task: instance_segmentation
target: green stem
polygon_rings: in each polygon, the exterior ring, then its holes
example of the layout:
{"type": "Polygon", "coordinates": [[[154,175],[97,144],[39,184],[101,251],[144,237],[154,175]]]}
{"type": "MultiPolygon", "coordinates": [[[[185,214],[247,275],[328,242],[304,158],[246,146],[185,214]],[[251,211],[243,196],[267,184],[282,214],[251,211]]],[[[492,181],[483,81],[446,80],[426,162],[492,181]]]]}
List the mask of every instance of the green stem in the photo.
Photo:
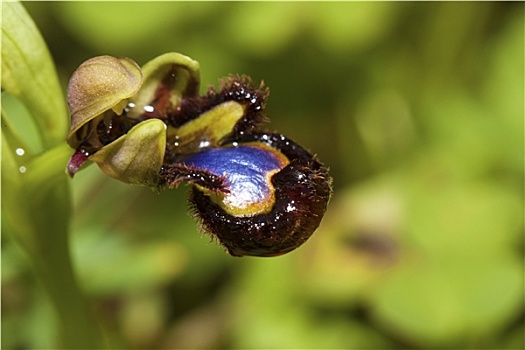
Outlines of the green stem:
{"type": "Polygon", "coordinates": [[[88,307],[79,287],[73,269],[69,246],[69,226],[71,213],[69,181],[65,173],[65,166],[71,151],[65,144],[44,153],[27,164],[21,188],[16,193],[19,203],[24,203],[23,207],[15,208],[16,212],[13,223],[23,220],[26,224],[20,227],[26,232],[13,232],[14,236],[28,254],[37,275],[48,293],[59,319],[62,337],[62,347],[72,349],[87,348],[91,349],[104,347],[103,335],[88,307]]]}
{"type": "Polygon", "coordinates": [[[20,122],[20,110],[8,112],[2,108],[2,133],[2,153],[2,217],[14,238],[26,252],[58,315],[61,331],[63,348],[100,348],[104,344],[102,333],[91,314],[76,281],[69,250],[69,228],[71,213],[71,199],[68,179],[64,171],[71,151],[64,141],[69,122],[61,88],[51,56],[38,29],[20,2],[2,2],[2,46],[1,50],[2,76],[2,90],[16,97],[25,105],[39,131],[46,152],[33,157],[18,136],[28,136],[24,132],[17,133],[11,122],[16,119],[20,122]],[[24,157],[17,153],[17,149],[25,149],[27,153],[24,157]]]}

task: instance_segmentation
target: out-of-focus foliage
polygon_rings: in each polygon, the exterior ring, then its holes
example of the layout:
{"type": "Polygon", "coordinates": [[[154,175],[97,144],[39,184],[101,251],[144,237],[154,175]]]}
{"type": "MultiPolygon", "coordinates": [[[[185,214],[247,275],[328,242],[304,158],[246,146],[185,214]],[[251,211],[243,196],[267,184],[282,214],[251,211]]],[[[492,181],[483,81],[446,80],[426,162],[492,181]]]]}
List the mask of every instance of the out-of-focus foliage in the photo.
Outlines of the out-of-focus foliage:
{"type": "MultiPolygon", "coordinates": [[[[186,214],[185,189],[156,193],[107,178],[94,166],[80,172],[71,183],[73,194],[72,252],[79,279],[109,336],[125,348],[523,348],[524,310],[523,144],[524,120],[524,3],[386,3],[148,2],[58,2],[24,3],[48,43],[64,86],[75,68],[88,58],[104,54],[130,57],[141,64],[163,53],[176,50],[200,62],[203,85],[216,85],[219,77],[242,72],[266,83],[271,89],[267,112],[274,128],[315,152],[331,169],[336,190],[321,227],[303,247],[283,257],[267,259],[231,258],[196,229],[193,219],[186,214]]],[[[2,238],[2,347],[54,347],[57,328],[48,300],[29,269],[27,258],[7,236],[2,238]]]]}
{"type": "MultiPolygon", "coordinates": [[[[58,322],[44,333],[28,324],[22,327],[8,318],[7,334],[24,334],[26,328],[32,343],[41,347],[94,348],[103,343],[102,334],[95,319],[88,310],[87,304],[78,285],[69,249],[70,232],[69,228],[72,215],[72,207],[69,181],[62,168],[70,152],[63,142],[63,136],[69,122],[60,82],[55,66],[44,40],[34,22],[19,2],[3,2],[1,36],[2,86],[1,131],[2,232],[8,232],[10,246],[17,244],[25,254],[52,307],[45,311],[44,322],[53,323],[49,316],[57,316],[58,322]]],[[[12,272],[8,262],[6,270],[2,264],[2,271],[12,272]]],[[[12,307],[12,303],[6,302],[7,308],[12,307]]],[[[35,306],[36,311],[46,310],[35,306]]],[[[8,342],[8,347],[15,345],[8,342]]]]}

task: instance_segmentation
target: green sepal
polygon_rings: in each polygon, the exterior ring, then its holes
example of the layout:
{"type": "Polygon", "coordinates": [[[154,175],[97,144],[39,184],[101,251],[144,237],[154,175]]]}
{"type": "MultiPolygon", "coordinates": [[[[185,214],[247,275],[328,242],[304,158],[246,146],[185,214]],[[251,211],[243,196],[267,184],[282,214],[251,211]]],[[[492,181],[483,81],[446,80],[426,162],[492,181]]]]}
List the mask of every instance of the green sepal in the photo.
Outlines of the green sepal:
{"type": "Polygon", "coordinates": [[[68,89],[68,102],[71,114],[71,127],[67,140],[71,147],[77,148],[84,139],[83,135],[90,134],[87,130],[97,127],[91,121],[106,111],[113,109],[119,115],[127,103],[127,99],[137,93],[142,84],[143,76],[140,68],[133,60],[123,57],[99,56],[87,60],[79,66],[70,79],[68,89]],[[76,133],[82,129],[88,129],[81,132],[76,133]]]}
{"type": "Polygon", "coordinates": [[[159,172],[163,162],[166,145],[166,126],[161,120],[155,119],[150,119],[136,125],[126,134],[109,144],[105,146],[87,159],[95,162],[105,174],[126,183],[142,185],[152,187],[156,187],[159,180],[159,172]]]}
{"type": "MultiPolygon", "coordinates": [[[[159,99],[159,88],[164,90],[168,100],[164,102],[173,108],[179,105],[180,101],[183,96],[193,96],[198,93],[200,84],[200,67],[198,62],[182,54],[171,52],[157,57],[146,63],[142,68],[142,72],[144,77],[144,81],[138,93],[130,99],[130,103],[135,107],[128,111],[128,117],[133,119],[143,114],[146,106],[150,106],[154,101],[159,99]]],[[[164,114],[163,110],[160,114],[164,114]]]]}
{"type": "Polygon", "coordinates": [[[226,136],[231,133],[235,126],[244,115],[245,111],[245,107],[236,101],[227,101],[218,105],[194,119],[186,123],[179,128],[167,128],[168,139],[174,139],[178,142],[177,151],[181,153],[192,153],[198,151],[199,148],[213,147],[217,147],[220,141],[226,136]]]}

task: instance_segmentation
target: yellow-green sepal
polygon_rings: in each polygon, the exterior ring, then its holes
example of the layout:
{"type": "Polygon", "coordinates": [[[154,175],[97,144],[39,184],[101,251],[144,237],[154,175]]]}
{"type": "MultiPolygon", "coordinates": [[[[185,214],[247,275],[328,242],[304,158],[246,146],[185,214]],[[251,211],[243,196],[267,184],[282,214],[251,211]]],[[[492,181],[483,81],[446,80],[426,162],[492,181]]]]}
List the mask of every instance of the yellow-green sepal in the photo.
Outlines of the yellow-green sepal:
{"type": "Polygon", "coordinates": [[[168,90],[169,102],[168,104],[173,107],[178,106],[183,96],[194,96],[198,94],[200,83],[200,67],[198,62],[182,54],[171,52],[159,56],[146,63],[142,68],[142,72],[144,80],[139,93],[131,98],[130,103],[135,107],[128,111],[128,117],[133,119],[138,115],[144,113],[145,107],[150,106],[153,101],[156,100],[160,86],[168,90]]]}
{"type": "Polygon", "coordinates": [[[161,120],[155,119],[149,119],[134,126],[129,132],[113,142],[105,146],[92,155],[88,159],[96,163],[105,174],[126,183],[155,187],[158,185],[160,169],[163,163],[166,145],[166,126],[161,120]]]}
{"type": "Polygon", "coordinates": [[[176,140],[177,144],[177,152],[184,153],[192,153],[197,151],[201,148],[213,147],[217,147],[222,139],[226,136],[231,133],[234,127],[244,115],[244,107],[239,103],[235,101],[226,101],[206,112],[197,118],[186,123],[179,128],[171,128],[167,130],[168,138],[176,140]]]}
{"type": "Polygon", "coordinates": [[[69,145],[73,148],[77,148],[84,139],[83,133],[79,136],[77,132],[81,129],[89,128],[92,120],[106,111],[114,110],[116,114],[120,114],[127,103],[127,99],[137,93],[142,85],[143,77],[141,69],[133,60],[124,57],[98,56],[83,62],[73,74],[68,84],[68,102],[71,115],[71,127],[67,139],[69,145]]]}

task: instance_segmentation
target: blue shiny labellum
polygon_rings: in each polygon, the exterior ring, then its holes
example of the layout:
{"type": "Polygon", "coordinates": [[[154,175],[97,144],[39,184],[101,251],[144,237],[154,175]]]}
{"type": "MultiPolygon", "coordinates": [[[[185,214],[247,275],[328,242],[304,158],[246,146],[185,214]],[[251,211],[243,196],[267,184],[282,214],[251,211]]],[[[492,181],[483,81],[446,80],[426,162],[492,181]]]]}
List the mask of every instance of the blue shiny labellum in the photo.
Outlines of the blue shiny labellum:
{"type": "Polygon", "coordinates": [[[256,132],[248,134],[238,134],[224,140],[223,146],[203,149],[199,153],[178,155],[175,161],[167,167],[162,169],[161,176],[169,188],[174,188],[185,182],[193,186],[190,192],[189,201],[192,213],[198,219],[202,229],[217,239],[234,256],[256,256],[267,257],[281,255],[295,249],[306,241],[319,225],[327,206],[331,191],[331,179],[326,168],[310,153],[282,134],[256,132]]]}
{"type": "Polygon", "coordinates": [[[271,181],[272,175],[284,168],[288,163],[288,159],[278,151],[262,144],[246,145],[218,148],[211,148],[195,154],[185,156],[181,162],[193,169],[198,169],[223,178],[225,185],[224,191],[219,194],[199,186],[201,190],[208,193],[214,202],[220,206],[227,212],[234,216],[251,216],[271,211],[275,201],[274,188],[271,181]]]}

